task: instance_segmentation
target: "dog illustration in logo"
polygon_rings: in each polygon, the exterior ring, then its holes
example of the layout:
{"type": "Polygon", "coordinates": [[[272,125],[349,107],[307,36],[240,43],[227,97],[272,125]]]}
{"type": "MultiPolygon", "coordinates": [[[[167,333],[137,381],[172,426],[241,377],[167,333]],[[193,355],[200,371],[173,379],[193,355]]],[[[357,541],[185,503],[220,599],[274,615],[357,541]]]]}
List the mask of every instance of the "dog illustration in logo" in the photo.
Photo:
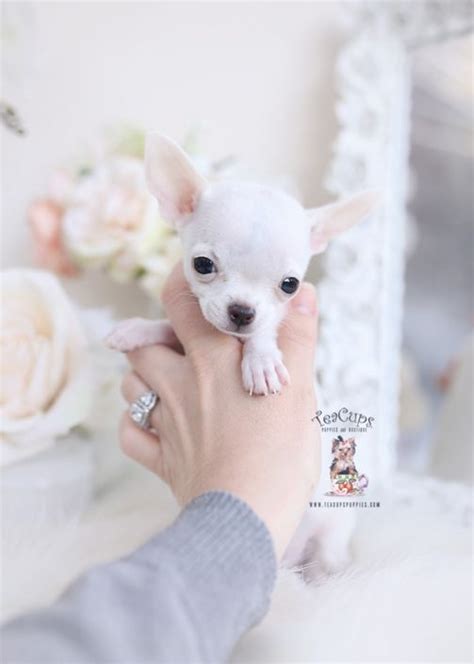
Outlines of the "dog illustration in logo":
{"type": "Polygon", "coordinates": [[[340,434],[338,437],[333,439],[331,452],[333,456],[333,460],[330,466],[330,475],[333,487],[333,493],[338,495],[357,494],[362,494],[364,489],[368,486],[368,480],[366,476],[358,473],[354,459],[356,448],[355,438],[344,439],[340,434]]]}

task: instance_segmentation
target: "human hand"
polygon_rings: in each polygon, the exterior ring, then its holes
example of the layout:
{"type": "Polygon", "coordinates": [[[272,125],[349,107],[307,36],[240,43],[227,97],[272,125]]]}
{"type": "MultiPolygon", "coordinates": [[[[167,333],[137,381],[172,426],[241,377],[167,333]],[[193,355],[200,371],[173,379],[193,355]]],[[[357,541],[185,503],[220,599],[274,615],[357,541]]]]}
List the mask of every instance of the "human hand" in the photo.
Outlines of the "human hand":
{"type": "Polygon", "coordinates": [[[301,518],[319,476],[320,464],[320,432],[311,419],[316,409],[314,386],[314,356],[316,343],[317,305],[313,286],[302,283],[299,293],[290,301],[287,316],[281,326],[278,342],[292,380],[279,396],[252,397],[244,390],[241,377],[242,344],[237,339],[219,332],[203,318],[197,300],[191,295],[180,264],[168,279],[163,294],[163,305],[183,349],[158,345],[142,348],[127,354],[133,370],[123,380],[123,394],[129,403],[151,388],[160,398],[151,415],[151,424],[156,434],[138,428],[126,412],[123,417],[120,437],[122,449],[127,455],[159,475],[170,487],[180,504],[184,505],[199,495],[212,490],[228,491],[245,501],[265,522],[273,538],[277,555],[282,556],[301,518]]]}

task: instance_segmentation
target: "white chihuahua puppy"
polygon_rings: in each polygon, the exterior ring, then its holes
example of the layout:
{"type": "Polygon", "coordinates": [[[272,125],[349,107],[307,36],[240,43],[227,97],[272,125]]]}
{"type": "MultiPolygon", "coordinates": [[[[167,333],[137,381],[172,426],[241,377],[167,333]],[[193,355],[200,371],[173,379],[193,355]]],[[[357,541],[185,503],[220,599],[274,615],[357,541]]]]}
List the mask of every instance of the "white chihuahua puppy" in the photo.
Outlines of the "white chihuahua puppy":
{"type": "MultiPolygon", "coordinates": [[[[147,179],[150,190],[158,200],[162,216],[174,225],[182,241],[184,252],[184,271],[192,291],[198,300],[204,317],[221,332],[239,337],[243,345],[242,360],[243,387],[251,395],[277,394],[289,380],[277,342],[278,327],[285,314],[286,305],[298,290],[312,255],[323,252],[330,240],[366,217],[374,206],[375,194],[366,192],[345,201],[306,211],[294,198],[269,187],[246,183],[227,183],[210,184],[198,173],[185,153],[171,140],[155,133],[147,138],[145,158],[147,179]]],[[[316,548],[318,563],[314,573],[339,571],[349,562],[349,542],[356,521],[353,510],[313,510],[307,512],[285,555],[284,565],[292,567],[311,561],[316,548]]],[[[105,340],[110,347],[125,352],[147,345],[177,341],[168,322],[131,319],[119,324],[105,340]]]]}
{"type": "MultiPolygon", "coordinates": [[[[284,316],[288,301],[297,291],[307,269],[311,256],[323,252],[330,240],[366,217],[373,207],[374,194],[366,192],[345,201],[306,211],[294,198],[270,187],[247,183],[227,183],[209,184],[197,171],[185,153],[171,140],[158,134],[152,134],[147,137],[145,161],[148,186],[158,201],[162,216],[175,227],[182,241],[184,253],[184,270],[191,290],[198,299],[204,317],[220,331],[238,337],[243,343],[242,368],[243,387],[252,395],[277,394],[289,380],[277,342],[278,327],[284,316]]],[[[147,345],[169,341],[173,334],[167,322],[132,319],[123,322],[108,336],[106,342],[112,348],[125,352],[147,345]]]]}

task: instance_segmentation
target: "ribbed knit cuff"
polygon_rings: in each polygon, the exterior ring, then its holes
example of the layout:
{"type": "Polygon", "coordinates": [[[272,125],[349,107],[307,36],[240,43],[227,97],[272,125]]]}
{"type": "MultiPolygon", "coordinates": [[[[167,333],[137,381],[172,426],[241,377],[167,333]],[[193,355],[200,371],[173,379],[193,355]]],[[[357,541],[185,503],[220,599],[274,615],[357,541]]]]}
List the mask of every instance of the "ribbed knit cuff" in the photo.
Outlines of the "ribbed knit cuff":
{"type": "Polygon", "coordinates": [[[265,524],[245,502],[229,493],[216,491],[204,494],[194,499],[186,506],[173,524],[141,549],[140,558],[148,563],[171,563],[187,586],[187,602],[192,604],[195,613],[199,620],[215,627],[215,639],[229,640],[234,643],[246,630],[261,620],[268,610],[276,578],[277,562],[272,538],[265,524]]]}
{"type": "Polygon", "coordinates": [[[224,579],[227,573],[241,579],[234,584],[241,594],[245,589],[244,582],[256,584],[262,595],[261,607],[256,610],[256,620],[262,617],[268,608],[271,594],[274,588],[278,566],[273,541],[266,525],[247,503],[228,492],[212,491],[197,497],[187,505],[175,523],[177,535],[183,548],[180,558],[180,564],[191,572],[199,570],[203,581],[214,576],[213,567],[217,565],[224,579]]]}

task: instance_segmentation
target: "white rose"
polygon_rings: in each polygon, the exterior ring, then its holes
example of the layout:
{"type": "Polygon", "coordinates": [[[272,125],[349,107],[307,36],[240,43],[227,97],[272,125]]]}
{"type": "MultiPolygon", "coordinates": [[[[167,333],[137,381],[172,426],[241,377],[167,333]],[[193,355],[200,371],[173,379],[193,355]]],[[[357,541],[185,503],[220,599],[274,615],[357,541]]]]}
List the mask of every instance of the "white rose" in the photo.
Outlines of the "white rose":
{"type": "Polygon", "coordinates": [[[70,429],[83,421],[89,412],[91,404],[91,386],[86,339],[76,311],[55,276],[43,271],[24,269],[6,270],[2,275],[3,313],[0,330],[1,355],[0,410],[0,465],[11,464],[53,445],[57,438],[68,433],[70,429]]]}
{"type": "Polygon", "coordinates": [[[166,232],[166,225],[160,217],[157,203],[147,189],[143,162],[135,158],[127,157],[113,157],[101,163],[88,175],[80,179],[64,218],[63,232],[66,245],[80,265],[106,268],[113,278],[119,281],[128,281],[136,276],[143,258],[158,250],[166,232]]]}

